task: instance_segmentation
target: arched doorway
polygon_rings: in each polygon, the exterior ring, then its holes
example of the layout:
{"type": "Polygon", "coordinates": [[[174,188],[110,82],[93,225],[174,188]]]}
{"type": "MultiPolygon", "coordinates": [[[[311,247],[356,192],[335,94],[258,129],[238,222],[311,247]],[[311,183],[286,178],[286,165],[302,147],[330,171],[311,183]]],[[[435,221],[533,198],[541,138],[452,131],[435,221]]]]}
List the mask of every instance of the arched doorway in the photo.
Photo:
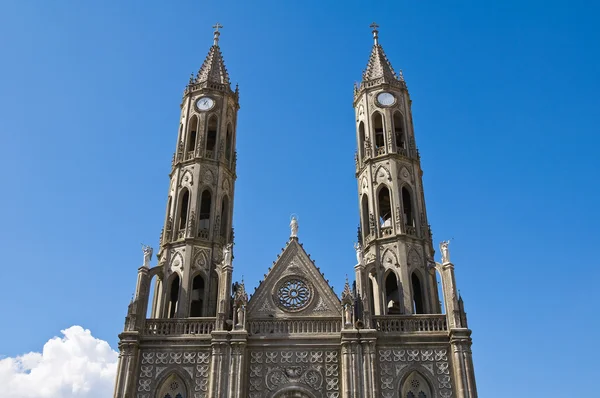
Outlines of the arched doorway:
{"type": "Polygon", "coordinates": [[[293,388],[287,388],[284,390],[275,394],[273,398],[316,398],[311,394],[303,388],[297,388],[291,387],[293,388]]]}

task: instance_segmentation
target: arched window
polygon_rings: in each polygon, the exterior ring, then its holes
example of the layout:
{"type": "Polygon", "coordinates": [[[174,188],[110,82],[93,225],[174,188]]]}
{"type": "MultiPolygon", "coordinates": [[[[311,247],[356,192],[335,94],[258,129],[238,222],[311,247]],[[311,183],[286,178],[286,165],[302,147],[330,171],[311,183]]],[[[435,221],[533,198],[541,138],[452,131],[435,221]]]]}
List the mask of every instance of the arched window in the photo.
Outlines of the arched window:
{"type": "Polygon", "coordinates": [[[206,238],[208,237],[208,233],[210,226],[211,199],[211,192],[207,189],[202,192],[200,205],[199,224],[199,235],[206,234],[206,238]]]}
{"type": "Polygon", "coordinates": [[[403,398],[433,398],[430,386],[427,380],[417,371],[413,371],[405,380],[402,385],[400,395],[403,398]]]}
{"type": "Polygon", "coordinates": [[[194,115],[190,120],[188,128],[187,149],[188,152],[193,151],[195,150],[197,135],[197,131],[198,119],[196,115],[194,115]]]}
{"type": "Polygon", "coordinates": [[[362,228],[365,239],[371,232],[370,229],[370,221],[369,210],[368,197],[365,193],[362,197],[361,203],[362,211],[362,228]]]}
{"type": "Polygon", "coordinates": [[[227,196],[224,196],[222,201],[221,214],[221,220],[220,233],[222,238],[226,241],[227,241],[228,232],[228,228],[229,222],[228,224],[229,212],[229,201],[227,196]]]}
{"type": "Polygon", "coordinates": [[[175,275],[171,283],[169,293],[168,316],[168,318],[173,318],[176,316],[177,306],[179,295],[179,291],[180,279],[178,275],[175,275]]]}
{"type": "Polygon", "coordinates": [[[414,227],[414,217],[411,196],[410,191],[406,187],[402,187],[401,193],[402,199],[402,203],[404,220],[404,224],[410,227],[414,227]]]}
{"type": "Polygon", "coordinates": [[[373,129],[375,136],[375,146],[377,150],[377,154],[381,154],[384,153],[385,147],[385,139],[384,132],[383,117],[379,112],[375,112],[372,117],[373,129]]]}
{"type": "Polygon", "coordinates": [[[378,198],[379,222],[381,228],[387,228],[392,226],[392,219],[391,200],[389,190],[388,188],[384,186],[380,190],[378,194],[378,198]]]}
{"type": "Polygon", "coordinates": [[[365,137],[364,124],[362,120],[359,125],[359,154],[361,159],[363,159],[366,153],[365,142],[365,137]]]}
{"type": "Polygon", "coordinates": [[[190,317],[203,317],[203,309],[205,289],[205,285],[203,277],[201,275],[197,275],[193,280],[192,284],[192,288],[190,310],[190,317]]]}
{"type": "Polygon", "coordinates": [[[406,147],[406,140],[404,130],[404,118],[400,112],[395,112],[393,118],[396,146],[399,153],[405,153],[406,147]]]}
{"type": "Polygon", "coordinates": [[[187,393],[185,384],[181,378],[177,374],[172,374],[166,379],[164,381],[161,386],[157,395],[158,398],[187,398],[187,393]]]}
{"type": "Polygon", "coordinates": [[[182,192],[182,196],[180,210],[179,225],[179,229],[182,230],[186,228],[189,204],[189,192],[186,188],[182,192]]]}
{"type": "Polygon", "coordinates": [[[209,119],[207,126],[206,147],[206,156],[210,158],[215,158],[215,150],[217,135],[218,118],[213,114],[209,119]]]}
{"type": "Polygon", "coordinates": [[[231,124],[228,124],[227,128],[226,141],[225,150],[225,154],[226,160],[230,161],[231,156],[232,138],[232,131],[231,124]]]}
{"type": "Polygon", "coordinates": [[[425,313],[424,308],[424,298],[420,278],[413,272],[411,277],[413,300],[413,314],[421,314],[425,313]]]}
{"type": "Polygon", "coordinates": [[[387,314],[400,314],[401,312],[400,299],[399,288],[396,276],[394,272],[389,272],[385,280],[385,291],[386,303],[387,314]]]}

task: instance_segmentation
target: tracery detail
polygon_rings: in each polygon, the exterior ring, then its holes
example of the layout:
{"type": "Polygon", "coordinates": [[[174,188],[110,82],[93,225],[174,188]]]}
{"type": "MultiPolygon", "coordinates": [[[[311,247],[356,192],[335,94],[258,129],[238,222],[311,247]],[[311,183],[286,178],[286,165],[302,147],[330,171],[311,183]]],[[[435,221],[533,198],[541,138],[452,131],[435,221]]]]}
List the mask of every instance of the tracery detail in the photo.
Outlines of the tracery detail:
{"type": "Polygon", "coordinates": [[[276,301],[281,308],[287,311],[299,311],[307,307],[313,296],[312,290],[308,284],[301,278],[294,277],[285,280],[280,284],[276,291],[276,301]]]}

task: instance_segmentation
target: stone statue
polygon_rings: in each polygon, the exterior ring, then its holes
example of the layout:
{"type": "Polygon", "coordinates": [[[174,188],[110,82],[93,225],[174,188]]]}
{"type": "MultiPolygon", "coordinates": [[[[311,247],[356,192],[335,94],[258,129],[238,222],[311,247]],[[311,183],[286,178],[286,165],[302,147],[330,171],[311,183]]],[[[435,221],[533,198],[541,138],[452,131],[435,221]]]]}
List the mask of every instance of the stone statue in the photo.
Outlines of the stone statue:
{"type": "Polygon", "coordinates": [[[153,252],[153,248],[149,246],[142,244],[142,248],[144,256],[144,260],[143,265],[145,267],[149,267],[151,260],[153,252]]]}
{"type": "Polygon", "coordinates": [[[359,265],[363,265],[364,263],[364,258],[363,254],[362,245],[358,242],[354,244],[354,247],[356,251],[357,264],[359,265]]]}
{"type": "Polygon", "coordinates": [[[351,325],[352,323],[351,306],[350,304],[346,304],[344,307],[345,323],[345,325],[351,325]]]}
{"type": "Polygon", "coordinates": [[[223,247],[223,264],[227,266],[228,265],[230,266],[232,263],[232,243],[229,243],[223,247]]]}
{"type": "Polygon", "coordinates": [[[449,240],[447,241],[442,241],[440,244],[440,250],[442,257],[442,264],[448,263],[450,262],[449,251],[449,245],[450,241],[449,240]]]}
{"type": "Polygon", "coordinates": [[[298,223],[297,219],[295,215],[293,215],[290,223],[291,233],[290,237],[295,238],[297,238],[298,230],[298,223]]]}
{"type": "Polygon", "coordinates": [[[241,327],[244,325],[244,320],[245,322],[244,315],[244,306],[240,305],[237,308],[237,321],[236,326],[241,327]]]}

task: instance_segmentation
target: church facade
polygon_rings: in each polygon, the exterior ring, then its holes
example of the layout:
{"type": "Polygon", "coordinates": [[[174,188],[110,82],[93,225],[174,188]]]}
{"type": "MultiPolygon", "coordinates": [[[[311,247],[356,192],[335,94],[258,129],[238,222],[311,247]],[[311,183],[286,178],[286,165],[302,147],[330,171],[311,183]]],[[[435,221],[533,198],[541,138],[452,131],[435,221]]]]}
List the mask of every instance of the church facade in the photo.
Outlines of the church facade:
{"type": "Polygon", "coordinates": [[[130,304],[119,343],[120,353],[114,398],[428,398],[477,398],[471,350],[471,334],[462,300],[458,294],[447,242],[440,243],[441,262],[435,262],[432,236],[427,219],[419,154],[415,141],[409,94],[402,73],[396,75],[379,42],[377,25],[372,24],[374,43],[361,83],[353,89],[357,143],[356,164],[360,226],[354,284],[347,283],[338,297],[298,240],[298,220],[292,219],[288,243],[250,299],[243,283],[232,283],[233,209],[236,174],[236,134],[239,91],[232,88],[219,45],[220,27],[217,23],[212,46],[199,72],[192,76],[184,92],[176,147],[171,166],[168,200],[156,266],[151,267],[152,248],[144,247],[144,264],[139,268],[135,295],[130,304]],[[443,297],[438,295],[438,277],[443,297]]]}

